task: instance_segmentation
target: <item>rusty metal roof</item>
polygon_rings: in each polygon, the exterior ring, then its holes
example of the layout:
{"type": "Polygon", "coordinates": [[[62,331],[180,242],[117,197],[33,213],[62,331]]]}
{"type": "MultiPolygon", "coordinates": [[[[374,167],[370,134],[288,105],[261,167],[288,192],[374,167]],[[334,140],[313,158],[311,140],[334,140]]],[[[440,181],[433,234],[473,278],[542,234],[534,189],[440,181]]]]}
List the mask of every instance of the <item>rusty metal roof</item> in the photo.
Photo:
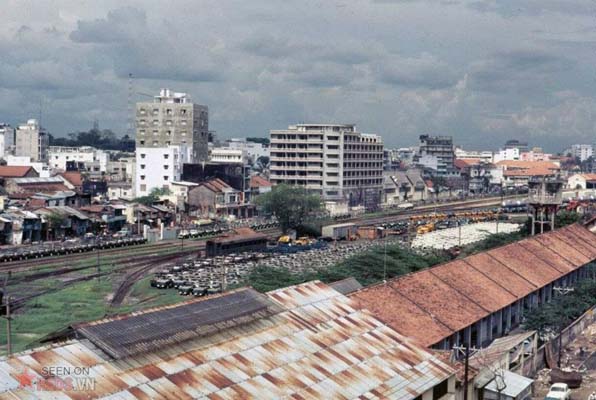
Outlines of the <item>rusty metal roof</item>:
{"type": "Polygon", "coordinates": [[[575,225],[537,236],[415,273],[393,279],[386,283],[365,288],[350,295],[362,307],[373,311],[400,333],[410,336],[427,346],[435,344],[464,328],[480,320],[596,259],[596,235],[580,225],[575,225]]]}
{"type": "Polygon", "coordinates": [[[0,398],[30,398],[38,395],[19,386],[18,376],[25,370],[33,381],[44,379],[42,368],[50,366],[89,367],[88,376],[94,379],[95,389],[86,391],[58,391],[41,393],[47,398],[68,399],[99,398],[122,399],[251,399],[275,399],[282,398],[305,399],[335,398],[340,399],[412,399],[453,375],[453,370],[434,356],[377,319],[369,311],[358,308],[350,298],[319,282],[311,282],[267,293],[269,300],[276,303],[284,311],[245,324],[229,328],[208,336],[198,336],[175,345],[165,344],[149,352],[115,360],[109,359],[86,339],[18,354],[8,360],[0,360],[0,398]]]}
{"type": "Polygon", "coordinates": [[[150,352],[162,346],[179,343],[196,337],[209,335],[219,331],[224,328],[229,328],[250,322],[256,318],[262,318],[281,311],[281,308],[272,303],[268,298],[252,289],[245,288],[235,291],[223,296],[216,296],[189,302],[179,306],[142,312],[117,318],[111,318],[77,326],[75,330],[113,358],[120,358],[150,352]]]}

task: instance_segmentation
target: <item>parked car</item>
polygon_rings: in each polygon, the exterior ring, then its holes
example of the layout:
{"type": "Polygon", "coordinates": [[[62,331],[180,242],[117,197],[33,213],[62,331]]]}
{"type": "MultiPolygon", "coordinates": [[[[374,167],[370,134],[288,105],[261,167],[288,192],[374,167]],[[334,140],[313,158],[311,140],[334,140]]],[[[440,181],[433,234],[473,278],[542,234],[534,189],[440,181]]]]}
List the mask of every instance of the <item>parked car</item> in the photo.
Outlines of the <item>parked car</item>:
{"type": "Polygon", "coordinates": [[[571,395],[571,391],[566,383],[556,383],[551,386],[549,391],[544,400],[570,400],[571,395]]]}

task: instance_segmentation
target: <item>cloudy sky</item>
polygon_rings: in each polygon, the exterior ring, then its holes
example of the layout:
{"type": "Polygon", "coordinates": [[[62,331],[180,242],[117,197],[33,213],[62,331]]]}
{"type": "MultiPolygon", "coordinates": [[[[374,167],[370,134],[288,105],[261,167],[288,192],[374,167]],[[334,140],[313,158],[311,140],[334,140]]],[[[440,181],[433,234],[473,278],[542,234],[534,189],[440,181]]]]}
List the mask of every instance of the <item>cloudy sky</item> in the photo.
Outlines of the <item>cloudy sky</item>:
{"type": "MultiPolygon", "coordinates": [[[[0,26],[0,120],[14,124],[39,115],[41,103],[43,123],[55,136],[90,128],[95,118],[101,126],[125,134],[127,125],[128,73],[134,74],[134,92],[154,94],[161,86],[189,93],[196,102],[210,106],[210,125],[221,137],[266,136],[270,130],[301,122],[356,123],[361,131],[381,134],[389,146],[413,145],[421,133],[453,135],[465,148],[496,148],[508,138],[520,138],[554,151],[575,142],[596,142],[596,3],[592,0],[253,0],[186,0],[99,1],[0,0],[3,17],[0,26]]],[[[133,102],[147,99],[135,94],[133,102]]]]}

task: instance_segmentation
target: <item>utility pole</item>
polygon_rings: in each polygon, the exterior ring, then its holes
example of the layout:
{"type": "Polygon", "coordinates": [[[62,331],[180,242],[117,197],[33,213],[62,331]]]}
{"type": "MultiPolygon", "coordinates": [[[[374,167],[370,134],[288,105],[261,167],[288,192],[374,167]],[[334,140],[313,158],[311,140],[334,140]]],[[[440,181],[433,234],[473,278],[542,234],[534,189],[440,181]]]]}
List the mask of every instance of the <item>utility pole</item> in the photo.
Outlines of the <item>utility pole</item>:
{"type": "Polygon", "coordinates": [[[11,322],[12,318],[10,312],[10,306],[11,298],[7,296],[6,301],[6,310],[7,332],[7,355],[9,358],[12,354],[11,335],[11,322]]]}
{"type": "Polygon", "coordinates": [[[468,380],[469,372],[469,360],[470,356],[474,354],[479,350],[474,347],[472,349],[466,341],[465,346],[454,346],[453,349],[455,351],[464,354],[464,382],[463,386],[464,390],[464,394],[463,399],[468,400],[468,394],[469,378],[468,380]]]}

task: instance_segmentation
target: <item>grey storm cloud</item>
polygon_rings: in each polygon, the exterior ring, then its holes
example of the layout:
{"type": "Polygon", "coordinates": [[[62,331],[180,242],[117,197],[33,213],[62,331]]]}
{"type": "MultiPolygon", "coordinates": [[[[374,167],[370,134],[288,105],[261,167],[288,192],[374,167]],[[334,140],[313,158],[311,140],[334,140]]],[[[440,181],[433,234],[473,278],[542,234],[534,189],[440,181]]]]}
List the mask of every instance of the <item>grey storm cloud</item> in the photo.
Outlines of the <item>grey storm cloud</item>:
{"type": "Polygon", "coordinates": [[[0,120],[15,124],[38,113],[40,103],[44,103],[44,122],[55,136],[89,127],[97,117],[101,125],[124,134],[128,120],[128,75],[133,74],[133,101],[144,99],[136,93],[154,93],[162,86],[189,93],[197,102],[210,106],[210,125],[222,136],[257,136],[299,121],[355,122],[362,131],[381,133],[389,146],[411,145],[420,133],[450,134],[467,147],[499,145],[491,138],[505,136],[546,143],[553,151],[572,142],[593,139],[596,125],[596,82],[591,78],[596,56],[591,47],[596,40],[593,18],[595,6],[591,0],[364,0],[310,0],[279,2],[260,0],[198,1],[116,0],[88,3],[60,0],[51,3],[20,0],[3,9],[6,14],[0,32],[0,120]]]}

